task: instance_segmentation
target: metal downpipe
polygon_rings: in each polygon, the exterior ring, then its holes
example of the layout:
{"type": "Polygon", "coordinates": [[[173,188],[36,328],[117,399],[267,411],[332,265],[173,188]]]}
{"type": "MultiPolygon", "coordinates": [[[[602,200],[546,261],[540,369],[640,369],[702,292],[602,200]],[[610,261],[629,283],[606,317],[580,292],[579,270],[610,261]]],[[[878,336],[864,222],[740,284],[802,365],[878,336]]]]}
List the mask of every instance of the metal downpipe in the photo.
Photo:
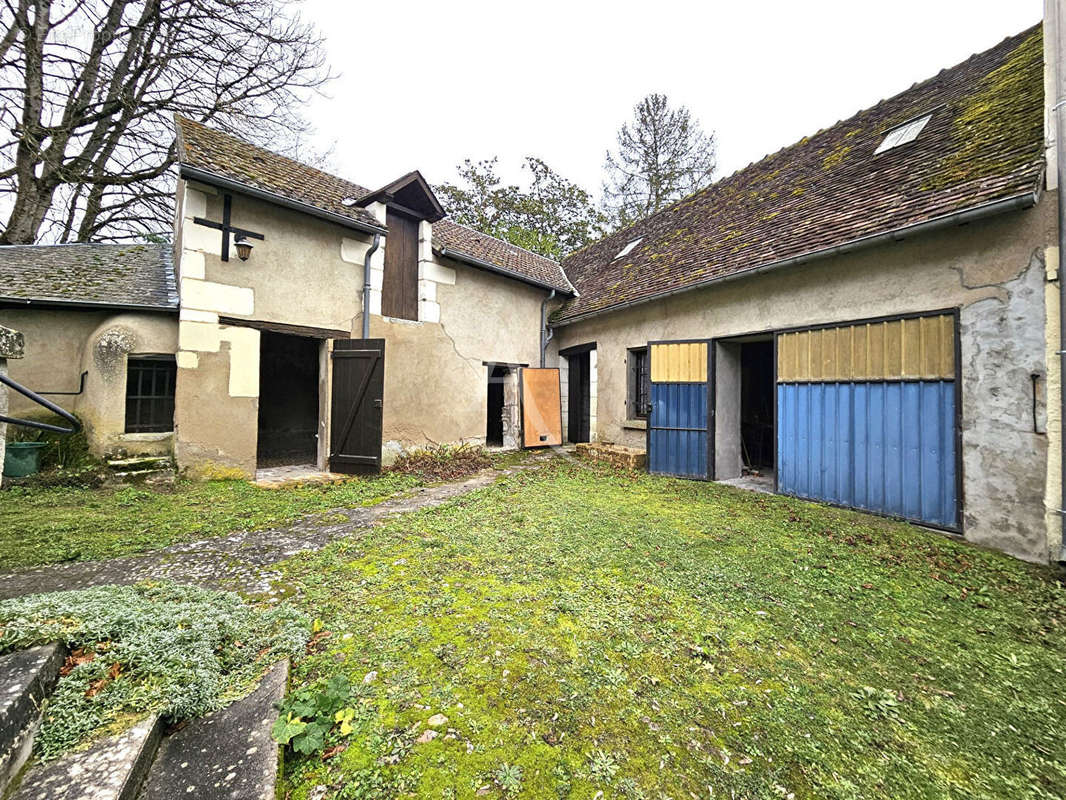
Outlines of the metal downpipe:
{"type": "Polygon", "coordinates": [[[549,329],[547,323],[547,305],[556,295],[556,290],[552,289],[549,295],[542,301],[541,308],[540,352],[540,368],[546,367],[546,352],[548,344],[552,337],[552,333],[549,329]]]}
{"type": "Polygon", "coordinates": [[[363,278],[362,303],[362,339],[369,339],[370,319],[371,275],[371,259],[373,255],[379,247],[381,239],[381,233],[375,233],[372,244],[365,255],[364,261],[363,278]]]}
{"type": "MultiPolygon", "coordinates": [[[[1066,154],[1060,146],[1066,136],[1066,59],[1066,49],[1063,45],[1064,35],[1064,5],[1063,0],[1050,0],[1045,7],[1045,12],[1054,11],[1054,29],[1055,37],[1052,47],[1055,63],[1055,144],[1058,212],[1058,242],[1059,262],[1057,270],[1059,289],[1059,341],[1060,373],[1059,380],[1060,396],[1059,447],[1060,463],[1060,493],[1059,508],[1062,536],[1060,546],[1059,561],[1066,561],[1066,512],[1062,511],[1066,503],[1066,424],[1066,334],[1066,281],[1063,276],[1064,258],[1066,254],[1066,203],[1062,202],[1066,183],[1066,154]]],[[[1047,19],[1045,19],[1045,36],[1047,32],[1047,19]]]]}

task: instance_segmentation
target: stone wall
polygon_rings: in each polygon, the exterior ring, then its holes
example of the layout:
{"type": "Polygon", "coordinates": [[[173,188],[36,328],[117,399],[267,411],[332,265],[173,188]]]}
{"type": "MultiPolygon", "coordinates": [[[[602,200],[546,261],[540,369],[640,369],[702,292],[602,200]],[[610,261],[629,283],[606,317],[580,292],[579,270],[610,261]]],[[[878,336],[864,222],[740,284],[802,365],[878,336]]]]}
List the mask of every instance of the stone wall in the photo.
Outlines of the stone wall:
{"type": "Polygon", "coordinates": [[[554,343],[559,349],[595,341],[598,355],[597,427],[600,440],[642,448],[646,433],[626,426],[627,349],[658,340],[726,337],[905,313],[960,308],[964,500],[963,530],[967,539],[1040,563],[1057,553],[1060,524],[1049,508],[1045,518],[1045,487],[1057,481],[1058,457],[1049,458],[1049,431],[1057,442],[1058,418],[1046,410],[1057,403],[1057,371],[1052,355],[1057,346],[1057,267],[1056,232],[1057,192],[1044,193],[1037,207],[887,245],[696,290],[556,328],[554,343]],[[1033,421],[1034,384],[1037,418],[1033,421]]]}

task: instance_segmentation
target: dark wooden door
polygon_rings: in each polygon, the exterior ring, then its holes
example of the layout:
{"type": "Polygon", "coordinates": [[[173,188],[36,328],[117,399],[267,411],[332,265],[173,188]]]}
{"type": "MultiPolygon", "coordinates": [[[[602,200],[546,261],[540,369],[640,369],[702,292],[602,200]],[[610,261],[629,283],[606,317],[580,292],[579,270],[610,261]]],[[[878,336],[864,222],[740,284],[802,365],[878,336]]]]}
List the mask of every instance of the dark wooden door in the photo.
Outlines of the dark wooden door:
{"type": "Polygon", "coordinates": [[[334,472],[352,474],[379,472],[381,467],[384,361],[385,339],[349,339],[335,340],[332,353],[333,376],[330,450],[330,469],[334,472]]]}
{"type": "Polygon", "coordinates": [[[568,357],[568,441],[572,443],[587,442],[590,438],[590,356],[589,351],[568,357]]]}
{"type": "Polygon", "coordinates": [[[387,213],[387,234],[385,248],[385,259],[382,293],[382,315],[411,320],[418,320],[418,234],[419,222],[411,217],[390,210],[387,213]]]}

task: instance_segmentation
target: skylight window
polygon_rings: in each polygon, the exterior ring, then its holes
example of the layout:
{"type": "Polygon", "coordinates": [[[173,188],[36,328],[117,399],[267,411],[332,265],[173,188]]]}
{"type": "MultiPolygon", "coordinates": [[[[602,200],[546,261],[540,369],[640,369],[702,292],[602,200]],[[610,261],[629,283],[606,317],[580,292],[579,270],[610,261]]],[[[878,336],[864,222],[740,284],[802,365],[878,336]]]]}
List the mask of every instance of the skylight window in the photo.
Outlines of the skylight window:
{"type": "Polygon", "coordinates": [[[926,126],[933,115],[929,114],[911,121],[889,131],[882,142],[875,151],[875,155],[915,140],[926,126]]]}
{"type": "Polygon", "coordinates": [[[639,237],[631,241],[622,248],[616,255],[614,261],[628,254],[641,242],[643,237],[639,237]]]}

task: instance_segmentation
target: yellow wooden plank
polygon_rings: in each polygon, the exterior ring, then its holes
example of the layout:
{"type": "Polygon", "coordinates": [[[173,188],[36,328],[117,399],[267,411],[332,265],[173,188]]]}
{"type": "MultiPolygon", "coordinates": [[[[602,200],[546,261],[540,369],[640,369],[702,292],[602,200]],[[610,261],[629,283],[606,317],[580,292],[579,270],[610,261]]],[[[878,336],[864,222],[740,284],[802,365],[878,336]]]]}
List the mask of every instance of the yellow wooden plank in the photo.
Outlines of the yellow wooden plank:
{"type": "Polygon", "coordinates": [[[837,381],[854,381],[853,358],[853,338],[854,326],[845,326],[837,329],[837,346],[836,350],[837,362],[837,381]]]}
{"type": "Polygon", "coordinates": [[[699,360],[701,345],[698,343],[691,343],[686,346],[685,376],[684,380],[693,382],[697,382],[701,380],[701,372],[699,360]]]}
{"type": "Polygon", "coordinates": [[[901,376],[907,378],[916,378],[921,376],[920,343],[921,321],[917,319],[904,319],[902,323],[902,367],[901,376]]]}
{"type": "Polygon", "coordinates": [[[651,382],[664,382],[665,368],[665,345],[657,344],[651,346],[651,382]]]}
{"type": "Polygon", "coordinates": [[[808,373],[807,380],[814,381],[820,380],[823,363],[822,356],[822,342],[821,331],[810,331],[808,335],[809,361],[808,373]]]}
{"type": "Polygon", "coordinates": [[[852,373],[855,380],[863,380],[869,377],[869,355],[868,351],[869,333],[869,325],[852,326],[852,373]]]}
{"type": "Polygon", "coordinates": [[[940,345],[941,349],[940,358],[940,374],[946,379],[954,379],[956,370],[955,361],[955,319],[953,315],[945,315],[940,318],[941,330],[940,345]]]}
{"type": "Polygon", "coordinates": [[[940,331],[939,317],[924,317],[919,320],[919,350],[920,376],[924,379],[936,379],[940,377],[940,347],[939,343],[940,331]]]}
{"type": "Polygon", "coordinates": [[[708,379],[708,343],[699,343],[696,348],[697,370],[697,380],[705,384],[708,379]]]}
{"type": "Polygon", "coordinates": [[[668,346],[669,357],[668,358],[668,382],[677,382],[680,380],[681,370],[680,362],[681,358],[681,346],[678,344],[672,344],[668,346]]]}
{"type": "Polygon", "coordinates": [[[777,382],[791,382],[793,373],[792,370],[795,363],[795,341],[794,334],[782,334],[777,337],[777,382]]]}
{"type": "Polygon", "coordinates": [[[884,358],[880,375],[875,377],[882,379],[898,378],[902,373],[902,347],[903,341],[901,320],[884,323],[884,358]]]}

